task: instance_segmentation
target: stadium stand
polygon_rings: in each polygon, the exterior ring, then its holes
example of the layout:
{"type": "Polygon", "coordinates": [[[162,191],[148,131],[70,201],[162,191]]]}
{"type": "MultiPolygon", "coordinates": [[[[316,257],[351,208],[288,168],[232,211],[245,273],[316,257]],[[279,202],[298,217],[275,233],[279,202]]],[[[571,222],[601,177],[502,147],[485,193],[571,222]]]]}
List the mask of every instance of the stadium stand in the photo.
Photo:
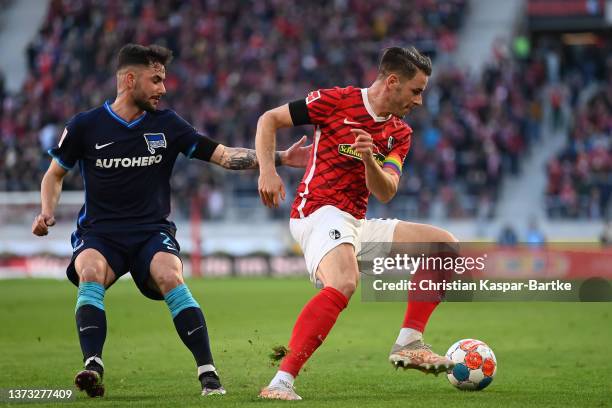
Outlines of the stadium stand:
{"type": "Polygon", "coordinates": [[[408,120],[415,130],[417,137],[406,162],[407,171],[402,179],[403,187],[400,194],[414,197],[418,206],[402,215],[412,218],[432,217],[432,210],[440,213],[435,215],[441,218],[492,217],[504,175],[517,176],[520,171],[520,159],[528,150],[529,145],[539,137],[539,127],[537,123],[542,109],[538,83],[539,77],[539,68],[537,64],[519,64],[510,57],[501,56],[487,65],[480,77],[475,79],[466,75],[463,71],[450,67],[441,69],[427,95],[427,109],[417,113],[408,120]]]}
{"type": "MultiPolygon", "coordinates": [[[[239,146],[252,146],[256,120],[265,109],[302,96],[315,87],[369,83],[374,76],[380,48],[388,44],[411,43],[433,56],[440,52],[452,51],[465,7],[465,0],[443,1],[420,0],[415,8],[407,3],[389,1],[384,12],[379,12],[370,1],[332,2],[317,1],[299,8],[290,3],[256,2],[247,10],[237,1],[212,2],[146,1],[114,2],[51,1],[45,22],[28,49],[29,76],[20,94],[5,97],[1,114],[2,132],[0,191],[36,190],[48,162],[44,152],[56,142],[64,121],[77,112],[99,104],[115,94],[111,60],[115,51],[125,42],[160,43],[174,50],[176,59],[168,75],[166,103],[201,130],[224,143],[239,146]]],[[[255,177],[252,173],[240,175],[203,170],[200,166],[183,162],[178,164],[174,184],[175,212],[185,214],[188,210],[188,197],[201,190],[206,218],[218,218],[226,200],[231,199],[249,208],[257,201],[255,177]]],[[[82,189],[78,174],[74,172],[65,182],[65,189],[82,189]]],[[[299,180],[299,172],[283,170],[288,185],[295,186],[299,180]]],[[[287,206],[273,215],[286,217],[287,206]]]]}
{"type": "Polygon", "coordinates": [[[574,114],[569,129],[567,143],[560,153],[548,163],[547,209],[549,217],[559,218],[600,219],[610,217],[610,198],[612,191],[612,60],[609,53],[610,43],[601,48],[608,50],[608,58],[587,58],[579,63],[566,67],[566,81],[569,85],[567,92],[574,114]]]}
{"type": "MultiPolygon", "coordinates": [[[[337,85],[369,84],[374,77],[379,48],[395,43],[411,43],[433,56],[450,52],[456,47],[457,33],[467,6],[465,0],[445,1],[420,0],[417,7],[390,0],[382,12],[366,1],[312,2],[299,9],[291,3],[256,2],[247,10],[237,1],[212,2],[180,1],[81,2],[83,1],[51,1],[46,20],[28,49],[29,76],[20,95],[3,95],[1,112],[0,191],[36,190],[49,159],[44,152],[55,143],[65,120],[77,112],[99,104],[114,95],[113,54],[125,42],[160,43],[173,49],[177,57],[168,74],[166,103],[201,130],[225,144],[253,147],[256,119],[267,108],[304,96],[309,90],[337,85]]],[[[426,95],[427,107],[407,118],[415,132],[415,140],[407,160],[399,196],[388,207],[372,203],[369,215],[408,218],[492,218],[503,178],[520,174],[521,160],[539,137],[547,77],[545,61],[540,57],[521,61],[508,54],[495,53],[492,61],[477,78],[451,66],[435,65],[435,76],[426,95]]],[[[255,173],[232,174],[180,160],[173,179],[175,218],[188,216],[190,198],[195,194],[202,198],[204,219],[221,219],[232,215],[226,208],[235,208],[234,215],[247,214],[258,204],[255,173]]],[[[593,186],[590,172],[588,184],[550,183],[547,207],[551,216],[601,216],[609,200],[609,187],[593,186]],[[575,208],[567,208],[564,199],[578,188],[575,208]]],[[[578,167],[579,154],[567,152],[549,167],[552,175],[557,167],[578,167]]],[[[299,170],[281,169],[289,190],[293,190],[301,177],[299,170]]],[[[65,189],[82,189],[77,171],[65,181],[65,189]]],[[[291,199],[279,210],[269,212],[273,218],[286,218],[291,199]]],[[[279,139],[285,147],[293,138],[287,135],[279,139]]],[[[295,129],[291,132],[294,137],[308,129],[295,129]]]]}

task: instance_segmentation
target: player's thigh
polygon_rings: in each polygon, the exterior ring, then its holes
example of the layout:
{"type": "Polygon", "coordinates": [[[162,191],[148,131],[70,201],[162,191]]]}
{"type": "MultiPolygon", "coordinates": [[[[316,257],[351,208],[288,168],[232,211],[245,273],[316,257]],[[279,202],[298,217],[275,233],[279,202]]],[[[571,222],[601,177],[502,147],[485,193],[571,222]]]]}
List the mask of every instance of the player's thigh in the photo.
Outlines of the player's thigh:
{"type": "Polygon", "coordinates": [[[388,255],[391,251],[393,244],[393,237],[396,226],[400,221],[396,219],[368,219],[365,222],[356,247],[357,257],[358,261],[370,261],[375,258],[388,255]]]}
{"type": "Polygon", "coordinates": [[[75,269],[80,281],[83,282],[96,282],[102,284],[106,287],[110,286],[116,279],[116,275],[106,258],[97,249],[91,248],[87,248],[78,254],[74,262],[75,269]]]}
{"type": "Polygon", "coordinates": [[[424,243],[429,242],[452,243],[459,242],[452,233],[443,229],[432,225],[408,222],[404,221],[399,221],[395,227],[393,234],[393,243],[424,243]]]}
{"type": "Polygon", "coordinates": [[[150,264],[150,278],[155,284],[162,295],[164,295],[177,286],[184,283],[182,272],[182,263],[176,254],[165,252],[157,252],[153,257],[150,264]]]}
{"type": "Polygon", "coordinates": [[[358,239],[363,224],[362,220],[357,220],[349,214],[332,206],[325,206],[318,209],[307,217],[300,219],[291,219],[290,224],[291,234],[300,245],[304,253],[307,269],[313,283],[319,286],[320,283],[329,285],[333,278],[333,283],[350,278],[354,281],[359,278],[355,270],[346,271],[341,267],[329,268],[324,265],[321,274],[326,276],[326,282],[318,278],[318,273],[322,261],[326,258],[328,264],[330,259],[339,258],[338,262],[345,257],[333,256],[337,253],[351,253],[353,258],[355,258],[354,248],[358,239]]]}
{"type": "Polygon", "coordinates": [[[133,257],[130,267],[131,274],[135,283],[143,295],[154,300],[163,300],[166,293],[183,282],[182,271],[182,264],[179,257],[180,247],[174,236],[170,233],[165,231],[150,233],[145,241],[133,257]]]}
{"type": "Polygon", "coordinates": [[[416,256],[423,254],[431,256],[454,256],[458,255],[459,249],[458,241],[454,235],[448,231],[432,225],[400,221],[397,224],[393,233],[393,242],[391,246],[390,255],[394,256],[397,254],[410,254],[416,256]]]}
{"type": "Polygon", "coordinates": [[[325,287],[330,286],[343,293],[345,296],[350,297],[354,292],[357,286],[359,278],[359,271],[354,246],[349,243],[342,243],[332,249],[324,255],[319,264],[316,271],[316,278],[322,282],[325,287]]]}

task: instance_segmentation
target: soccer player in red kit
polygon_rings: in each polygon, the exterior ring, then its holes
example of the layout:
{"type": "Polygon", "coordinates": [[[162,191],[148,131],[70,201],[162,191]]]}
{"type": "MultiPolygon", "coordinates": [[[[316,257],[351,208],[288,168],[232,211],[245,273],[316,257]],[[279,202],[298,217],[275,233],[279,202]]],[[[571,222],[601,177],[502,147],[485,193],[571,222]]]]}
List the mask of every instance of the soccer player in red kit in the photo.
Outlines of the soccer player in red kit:
{"type": "MultiPolygon", "coordinates": [[[[384,50],[379,66],[378,76],[369,88],[348,87],[316,90],[306,97],[265,112],[259,119],[256,137],[256,151],[259,162],[259,192],[264,205],[275,208],[285,196],[284,184],[274,168],[276,129],[307,124],[315,125],[313,148],[304,176],[298,188],[291,214],[290,229],[294,238],[301,246],[312,281],[322,288],[304,307],[297,319],[289,343],[289,351],[269,385],[261,391],[260,397],[269,399],[300,400],[292,385],[300,369],[324,340],[357,287],[359,276],[358,261],[372,249],[362,243],[458,242],[451,233],[433,226],[388,219],[365,219],[369,193],[385,204],[397,193],[403,162],[410,147],[412,129],[401,119],[414,108],[422,105],[422,95],[431,74],[431,60],[413,48],[390,47],[384,50]]],[[[404,321],[388,360],[395,365],[438,374],[454,365],[450,360],[433,352],[423,341],[422,333],[439,300],[416,301],[409,298],[404,321]]]]}

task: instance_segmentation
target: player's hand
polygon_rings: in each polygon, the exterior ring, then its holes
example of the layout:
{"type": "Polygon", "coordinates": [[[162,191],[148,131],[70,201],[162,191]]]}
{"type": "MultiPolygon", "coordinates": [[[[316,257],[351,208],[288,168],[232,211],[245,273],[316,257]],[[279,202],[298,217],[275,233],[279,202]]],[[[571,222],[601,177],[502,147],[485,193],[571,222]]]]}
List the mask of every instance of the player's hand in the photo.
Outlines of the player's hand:
{"type": "Polygon", "coordinates": [[[356,135],[355,142],[350,146],[361,154],[364,161],[373,157],[373,140],[372,136],[368,133],[361,129],[350,129],[351,132],[356,135]]]}
{"type": "Polygon", "coordinates": [[[55,225],[55,221],[54,217],[49,215],[39,214],[35,219],[32,226],[32,234],[39,236],[44,236],[48,234],[48,228],[55,225]]]}
{"type": "Polygon", "coordinates": [[[304,135],[302,138],[291,146],[285,151],[281,152],[281,160],[283,165],[291,167],[306,168],[311,152],[312,148],[312,144],[308,146],[304,146],[307,140],[307,136],[304,135]]]}
{"type": "Polygon", "coordinates": [[[263,173],[260,174],[258,182],[258,191],[263,204],[270,208],[278,208],[281,200],[281,198],[284,202],[286,195],[284,185],[279,175],[275,172],[263,173]]]}

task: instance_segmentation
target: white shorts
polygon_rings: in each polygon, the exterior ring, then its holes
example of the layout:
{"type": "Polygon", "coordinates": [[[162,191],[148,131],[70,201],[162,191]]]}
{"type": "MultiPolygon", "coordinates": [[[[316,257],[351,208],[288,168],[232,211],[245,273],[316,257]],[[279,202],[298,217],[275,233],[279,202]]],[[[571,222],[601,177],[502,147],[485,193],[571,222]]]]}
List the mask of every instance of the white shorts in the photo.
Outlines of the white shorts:
{"type": "Polygon", "coordinates": [[[300,245],[304,254],[307,268],[312,282],[317,284],[316,273],[319,264],[324,256],[332,249],[343,243],[348,243],[354,245],[357,260],[369,260],[379,256],[387,256],[390,252],[395,228],[399,220],[395,219],[357,219],[350,214],[335,207],[327,205],[318,209],[308,216],[300,219],[292,218],[290,222],[290,231],[293,237],[300,245]]]}

